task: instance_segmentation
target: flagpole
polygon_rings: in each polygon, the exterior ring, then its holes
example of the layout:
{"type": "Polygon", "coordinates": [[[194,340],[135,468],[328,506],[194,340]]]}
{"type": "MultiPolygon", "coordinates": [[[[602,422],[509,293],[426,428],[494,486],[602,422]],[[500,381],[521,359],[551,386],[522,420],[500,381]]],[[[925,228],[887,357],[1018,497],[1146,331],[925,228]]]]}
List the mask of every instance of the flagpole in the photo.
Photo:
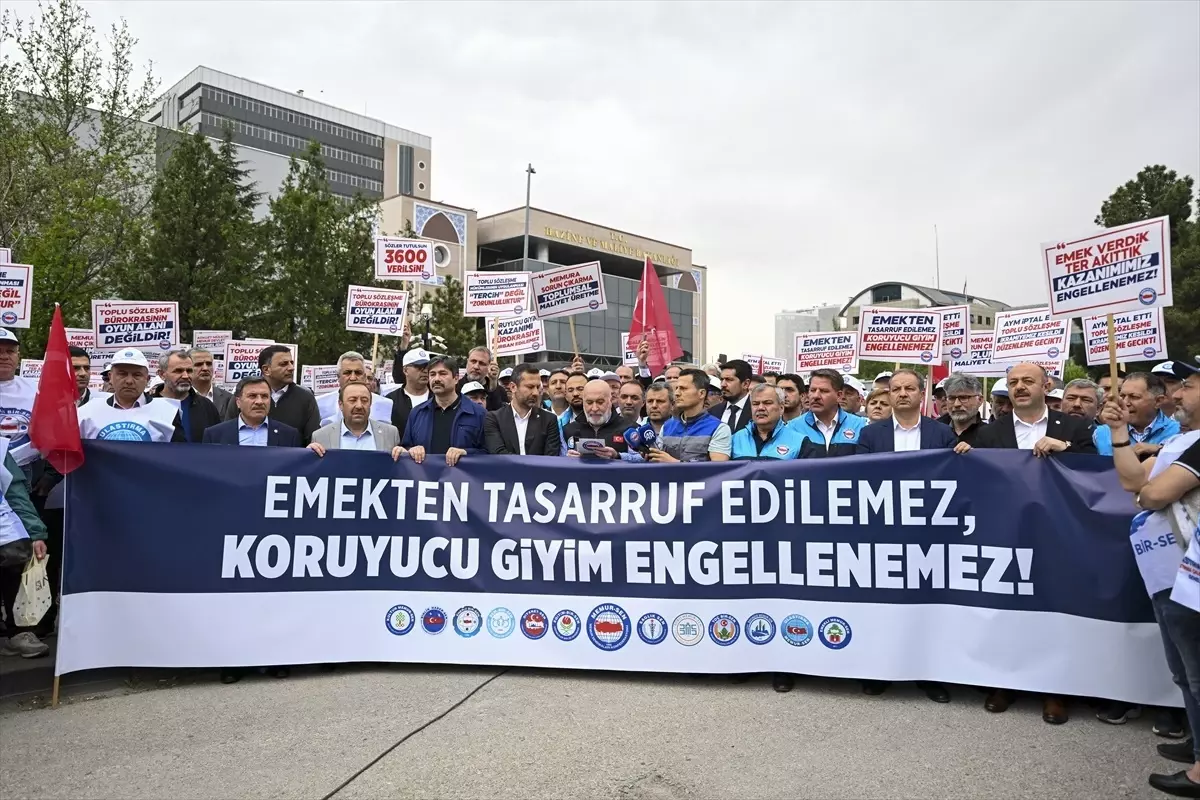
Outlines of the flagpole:
{"type": "Polygon", "coordinates": [[[938,237],[937,225],[934,223],[935,243],[935,265],[936,273],[935,277],[936,287],[940,292],[940,251],[938,237]]]}

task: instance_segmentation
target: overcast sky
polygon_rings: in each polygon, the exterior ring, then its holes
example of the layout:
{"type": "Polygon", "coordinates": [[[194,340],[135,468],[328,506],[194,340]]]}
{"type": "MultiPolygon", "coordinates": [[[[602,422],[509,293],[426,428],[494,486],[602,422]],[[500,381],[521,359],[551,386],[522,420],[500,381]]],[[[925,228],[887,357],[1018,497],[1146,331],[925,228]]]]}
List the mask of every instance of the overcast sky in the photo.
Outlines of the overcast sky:
{"type": "Polygon", "coordinates": [[[935,270],[933,225],[939,226],[942,286],[1012,303],[1043,302],[1038,243],[1088,231],[1103,199],[1146,164],[1163,163],[1185,174],[1200,175],[1200,2],[1174,2],[1032,3],[615,3],[87,2],[101,28],[123,15],[139,40],[138,58],[153,60],[164,89],[200,64],[308,95],[433,137],[432,198],[490,213],[524,204],[524,165],[534,163],[533,205],[691,248],[695,262],[709,267],[708,353],[773,352],[773,311],[822,303],[840,303],[875,282],[896,280],[932,286],[935,270]]]}

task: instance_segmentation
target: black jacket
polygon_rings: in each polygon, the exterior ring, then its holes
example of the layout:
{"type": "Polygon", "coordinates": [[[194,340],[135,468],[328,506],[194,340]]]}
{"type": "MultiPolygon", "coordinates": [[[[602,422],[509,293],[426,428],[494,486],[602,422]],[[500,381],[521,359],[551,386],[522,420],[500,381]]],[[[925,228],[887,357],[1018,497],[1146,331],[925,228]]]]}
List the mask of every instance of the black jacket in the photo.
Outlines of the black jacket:
{"type": "Polygon", "coordinates": [[[413,407],[411,398],[401,386],[386,396],[392,401],[391,424],[403,433],[407,424],[408,419],[413,407]]]}
{"type": "Polygon", "coordinates": [[[568,449],[579,449],[575,446],[578,439],[603,439],[606,445],[613,448],[619,453],[628,452],[628,448],[622,433],[629,427],[629,421],[619,414],[612,414],[605,424],[597,428],[588,423],[586,415],[581,413],[577,418],[567,424],[563,429],[562,434],[568,449]]]}
{"type": "MultiPolygon", "coordinates": [[[[531,411],[525,434],[525,454],[532,456],[561,456],[561,439],[556,416],[551,412],[535,406],[531,411]]],[[[491,454],[521,455],[521,450],[517,435],[517,430],[511,405],[506,405],[500,409],[487,412],[484,424],[484,440],[486,451],[491,454]]]]}
{"type": "MultiPolygon", "coordinates": [[[[182,422],[182,411],[176,416],[175,425],[177,429],[177,437],[171,441],[183,441],[197,443],[202,442],[204,430],[221,422],[221,417],[214,403],[196,393],[194,389],[189,391],[188,397],[181,401],[181,406],[186,405],[188,413],[188,429],[184,430],[182,422]]],[[[157,399],[162,399],[162,385],[158,385],[150,394],[157,399]]]]}
{"type": "MultiPolygon", "coordinates": [[[[293,383],[288,388],[278,403],[272,401],[269,412],[269,418],[283,423],[300,431],[302,446],[307,446],[311,441],[312,434],[320,427],[320,414],[314,394],[303,387],[293,383]]],[[[236,403],[231,403],[225,415],[226,420],[237,418],[239,412],[236,403]]]]}
{"type": "Polygon", "coordinates": [[[954,431],[952,418],[949,414],[945,414],[938,418],[938,421],[949,427],[951,432],[955,434],[959,443],[966,443],[972,447],[975,447],[980,431],[988,425],[982,419],[978,413],[973,422],[961,434],[954,431]]]}
{"type": "MultiPolygon", "coordinates": [[[[748,425],[751,420],[751,414],[750,401],[748,396],[743,396],[743,403],[740,416],[731,427],[731,433],[735,433],[748,425]]],[[[725,416],[728,405],[727,401],[723,401],[709,409],[709,413],[714,416],[723,421],[725,416]]]]}
{"type": "MultiPolygon", "coordinates": [[[[1097,454],[1089,427],[1083,420],[1054,410],[1048,410],[1046,437],[1064,441],[1069,443],[1068,453],[1097,454]]],[[[1013,414],[1004,414],[998,416],[993,422],[979,430],[974,446],[981,448],[1018,449],[1013,414]]]]}

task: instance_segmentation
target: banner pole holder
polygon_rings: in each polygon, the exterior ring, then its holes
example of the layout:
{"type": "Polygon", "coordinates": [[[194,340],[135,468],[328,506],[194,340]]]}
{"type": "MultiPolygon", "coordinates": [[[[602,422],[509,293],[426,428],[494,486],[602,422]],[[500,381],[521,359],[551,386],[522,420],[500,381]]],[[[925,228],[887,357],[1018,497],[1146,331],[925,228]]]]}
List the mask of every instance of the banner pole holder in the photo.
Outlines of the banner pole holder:
{"type": "Polygon", "coordinates": [[[373,372],[377,374],[379,370],[378,359],[379,335],[377,332],[374,336],[372,352],[372,366],[373,372]]]}
{"type": "Polygon", "coordinates": [[[1110,374],[1112,388],[1114,393],[1117,393],[1118,379],[1118,368],[1114,318],[1112,313],[1108,313],[1106,318],[1108,342],[1110,374]]]}
{"type": "Polygon", "coordinates": [[[576,336],[576,327],[573,315],[568,318],[574,356],[579,357],[580,354],[576,336]]]}
{"type": "Polygon", "coordinates": [[[60,675],[54,675],[52,686],[51,708],[58,708],[60,695],[60,675]]]}

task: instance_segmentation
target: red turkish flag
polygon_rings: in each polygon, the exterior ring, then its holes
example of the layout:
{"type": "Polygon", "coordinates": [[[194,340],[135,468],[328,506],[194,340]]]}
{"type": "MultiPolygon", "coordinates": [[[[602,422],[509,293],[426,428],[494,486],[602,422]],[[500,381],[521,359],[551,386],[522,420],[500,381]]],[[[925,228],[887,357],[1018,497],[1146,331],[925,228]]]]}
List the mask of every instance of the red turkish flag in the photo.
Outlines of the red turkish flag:
{"type": "Polygon", "coordinates": [[[628,336],[628,347],[635,352],[643,340],[649,343],[648,365],[652,376],[659,376],[671,362],[682,357],[683,353],[674,330],[668,307],[663,294],[662,287],[651,259],[647,256],[638,292],[628,336]]]}
{"type": "Polygon", "coordinates": [[[60,307],[56,305],[39,383],[39,390],[34,402],[30,426],[31,444],[64,476],[83,464],[84,458],[75,403],[78,395],[60,307]]]}

